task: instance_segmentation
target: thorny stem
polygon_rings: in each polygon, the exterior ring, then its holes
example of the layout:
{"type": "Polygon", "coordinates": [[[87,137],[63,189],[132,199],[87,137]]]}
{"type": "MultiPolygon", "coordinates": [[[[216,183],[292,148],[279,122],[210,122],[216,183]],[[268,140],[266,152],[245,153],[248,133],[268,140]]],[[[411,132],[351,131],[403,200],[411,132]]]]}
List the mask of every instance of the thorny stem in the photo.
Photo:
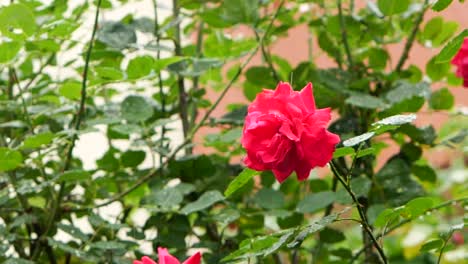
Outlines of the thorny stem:
{"type": "MultiPolygon", "coordinates": [[[[198,58],[202,57],[202,53],[203,35],[204,23],[205,22],[201,21],[198,26],[197,38],[196,47],[196,57],[198,58]]],[[[190,127],[193,127],[196,121],[196,119],[198,115],[198,109],[196,103],[197,102],[192,102],[191,108],[191,112],[190,127]]],[[[193,79],[193,85],[192,90],[195,91],[199,90],[199,76],[194,76],[193,79]]]]}
{"type": "MultiPolygon", "coordinates": [[[[87,82],[89,66],[89,62],[91,57],[91,53],[93,48],[94,40],[98,27],[99,13],[102,0],[98,0],[96,10],[93,28],[88,49],[86,54],[85,63],[83,71],[83,77],[81,89],[81,95],[79,108],[76,114],[75,118],[75,122],[74,126],[75,132],[69,144],[64,165],[62,172],[68,170],[71,164],[72,155],[75,144],[78,137],[77,133],[80,128],[83,118],[85,111],[85,105],[87,97],[87,82]]],[[[64,194],[65,187],[65,183],[61,183],[57,196],[53,203],[47,223],[45,229],[41,235],[38,239],[39,242],[46,238],[53,224],[56,217],[59,213],[61,200],[64,194]]],[[[32,255],[32,260],[36,260],[40,255],[40,243],[35,249],[32,255]]]]}
{"type": "MultiPolygon", "coordinates": [[[[178,88],[179,92],[179,112],[182,123],[182,128],[184,137],[187,137],[190,127],[189,128],[188,109],[188,95],[185,89],[184,77],[179,74],[177,81],[178,88]]],[[[180,23],[174,23],[174,36],[175,56],[182,56],[181,41],[180,23]]],[[[178,20],[180,15],[180,6],[178,0],[173,0],[173,15],[176,21],[178,20]]],[[[187,149],[187,154],[191,152],[191,149],[187,149]]]]}
{"type": "MultiPolygon", "coordinates": [[[[173,151],[164,162],[165,163],[160,164],[160,168],[156,168],[152,169],[144,176],[140,178],[131,186],[127,189],[117,194],[113,197],[107,201],[100,204],[90,207],[74,208],[68,210],[77,211],[81,211],[86,210],[93,209],[105,206],[117,201],[124,197],[155,176],[158,170],[160,170],[176,157],[177,153],[189,144],[192,140],[195,134],[204,124],[208,119],[230,89],[253,58],[256,53],[258,52],[259,48],[262,43],[264,38],[261,38],[260,43],[256,47],[250,54],[246,60],[239,66],[238,70],[229,82],[222,91],[216,100],[204,115],[200,121],[197,125],[193,127],[191,131],[180,145],[176,147],[173,151]]],[[[265,36],[271,29],[274,21],[277,17],[284,1],[282,2],[276,11],[265,33],[265,36]]]]}
{"type": "Polygon", "coordinates": [[[364,230],[369,236],[378,252],[384,264],[387,264],[388,262],[382,248],[373,234],[370,226],[359,202],[356,196],[349,186],[342,177],[337,170],[333,161],[329,163],[332,171],[335,176],[338,180],[343,186],[351,197],[353,201],[356,205],[357,210],[362,221],[362,226],[364,230]]]}
{"type": "MultiPolygon", "coordinates": [[[[153,0],[154,14],[154,21],[155,25],[154,30],[154,35],[156,39],[156,46],[158,47],[156,55],[158,61],[161,57],[161,49],[159,48],[160,42],[161,37],[159,31],[158,10],[157,1],[153,0]]],[[[158,71],[157,74],[158,80],[159,92],[161,104],[161,111],[163,115],[165,115],[166,109],[166,99],[163,86],[163,82],[162,78],[161,71],[158,71]]],[[[164,148],[164,140],[166,131],[166,127],[167,126],[163,125],[161,127],[161,131],[159,147],[162,149],[164,148]]],[[[159,164],[160,166],[163,162],[163,155],[159,153],[159,164]]]]}
{"type": "Polygon", "coordinates": [[[410,50],[413,45],[413,43],[419,30],[419,27],[423,20],[425,13],[429,6],[429,4],[428,6],[429,0],[425,0],[421,11],[418,15],[414,23],[414,26],[410,35],[407,40],[402,54],[399,60],[395,69],[396,73],[401,71],[403,66],[409,55],[410,50]]]}
{"type": "MultiPolygon", "coordinates": [[[[451,205],[455,203],[457,203],[468,202],[468,197],[465,197],[461,198],[447,201],[431,208],[427,209],[423,214],[443,208],[451,205]]],[[[392,232],[402,226],[410,222],[415,219],[407,219],[403,221],[402,221],[381,233],[377,234],[374,238],[379,239],[388,234],[392,232]]],[[[366,248],[372,246],[372,243],[368,243],[370,244],[365,244],[353,257],[350,261],[350,264],[354,263],[354,261],[358,259],[360,255],[364,252],[366,248]]]]}
{"type": "Polygon", "coordinates": [[[351,53],[350,47],[348,41],[347,33],[344,16],[343,17],[342,2],[341,0],[337,0],[338,12],[339,19],[341,30],[341,34],[343,45],[345,49],[345,52],[348,60],[349,68],[353,68],[353,59],[351,53]]]}
{"type": "MultiPolygon", "coordinates": [[[[261,48],[262,55],[265,61],[270,69],[272,75],[276,82],[280,82],[281,80],[281,79],[276,71],[272,62],[271,56],[267,50],[266,49],[265,45],[262,44],[260,48],[261,48]]],[[[258,30],[253,30],[256,37],[257,41],[260,41],[260,37],[257,31],[258,30]]],[[[266,38],[266,34],[262,37],[265,38],[266,38]]]]}

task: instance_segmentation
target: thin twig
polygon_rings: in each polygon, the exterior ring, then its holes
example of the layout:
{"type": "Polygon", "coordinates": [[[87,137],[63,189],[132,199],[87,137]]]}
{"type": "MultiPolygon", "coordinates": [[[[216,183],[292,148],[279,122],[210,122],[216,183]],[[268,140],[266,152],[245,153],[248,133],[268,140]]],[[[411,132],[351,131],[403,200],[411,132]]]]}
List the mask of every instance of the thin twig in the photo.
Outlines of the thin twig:
{"type": "Polygon", "coordinates": [[[425,0],[421,11],[415,21],[414,26],[411,33],[406,42],[405,45],[403,52],[399,60],[395,69],[396,73],[401,71],[403,66],[409,55],[410,50],[413,44],[417,34],[419,30],[419,27],[423,20],[425,13],[429,6],[428,4],[429,0],[425,0]]]}
{"type": "Polygon", "coordinates": [[[362,226],[365,231],[369,236],[370,237],[382,260],[384,264],[388,263],[386,257],[382,248],[373,234],[369,224],[368,223],[367,218],[360,205],[356,196],[349,186],[342,177],[336,169],[334,163],[330,162],[330,166],[333,173],[338,180],[343,186],[351,197],[353,201],[356,205],[359,215],[362,221],[362,226]]]}
{"type": "MultiPolygon", "coordinates": [[[[165,117],[166,109],[166,97],[164,92],[162,76],[161,71],[158,71],[157,74],[158,79],[159,93],[161,105],[161,110],[163,117],[165,117]]],[[[153,33],[156,39],[156,46],[159,47],[161,38],[159,27],[158,12],[157,0],[153,0],[154,14],[154,21],[155,25],[154,29],[154,33],[153,33]]],[[[164,148],[164,140],[166,131],[166,127],[167,126],[163,125],[161,127],[161,131],[159,147],[162,149],[164,148]]],[[[161,60],[161,49],[158,49],[156,55],[157,60],[161,60]]],[[[160,152],[159,157],[159,165],[160,167],[163,162],[163,156],[160,152]]]]}
{"type": "MultiPolygon", "coordinates": [[[[272,60],[272,59],[264,44],[262,44],[261,47],[262,56],[270,69],[273,78],[276,82],[280,82],[281,80],[281,79],[278,74],[274,67],[272,60]]],[[[260,41],[260,36],[257,31],[258,30],[253,29],[257,41],[260,41]]],[[[263,36],[264,39],[267,36],[263,36]]],[[[281,7],[282,6],[278,7],[281,8],[281,7]]]]}
{"type": "MultiPolygon", "coordinates": [[[[197,35],[196,48],[196,52],[195,56],[198,58],[202,57],[203,34],[204,27],[204,23],[205,22],[201,21],[198,26],[197,35]]],[[[191,108],[190,127],[193,127],[196,121],[196,119],[198,115],[198,108],[195,101],[194,103],[192,100],[191,108]]],[[[200,89],[199,84],[199,76],[194,76],[193,79],[193,85],[192,89],[194,92],[200,89]]]]}
{"type": "MultiPolygon", "coordinates": [[[[86,55],[85,61],[85,65],[83,71],[83,77],[81,89],[81,96],[79,108],[76,114],[74,128],[76,132],[80,129],[81,123],[82,122],[85,110],[85,105],[87,97],[87,80],[88,76],[89,64],[95,36],[98,27],[99,13],[102,0],[98,0],[96,10],[93,28],[88,49],[86,55]]],[[[64,194],[65,187],[65,183],[61,183],[56,199],[54,200],[46,226],[43,232],[38,239],[39,242],[46,238],[54,222],[56,216],[59,213],[61,200],[64,194]]],[[[71,162],[72,154],[78,135],[75,133],[70,142],[68,148],[67,152],[66,157],[62,171],[65,171],[69,169],[71,162]]],[[[37,260],[40,255],[40,243],[35,249],[32,255],[32,260],[37,260]]]]}
{"type": "MultiPolygon", "coordinates": [[[[179,113],[182,123],[183,137],[187,137],[190,127],[188,116],[188,95],[185,89],[184,77],[178,74],[177,81],[178,88],[179,94],[179,113]]],[[[180,23],[174,23],[174,36],[175,56],[182,56],[181,40],[180,23]]],[[[178,20],[180,15],[180,6],[178,0],[173,0],[173,15],[176,21],[178,20]]],[[[188,150],[188,154],[192,151],[188,150]]]]}
{"type": "Polygon", "coordinates": [[[339,19],[341,30],[341,35],[343,44],[348,61],[348,64],[349,68],[353,68],[353,60],[349,43],[348,42],[347,33],[344,16],[343,17],[342,2],[341,0],[337,0],[338,12],[339,19]]]}

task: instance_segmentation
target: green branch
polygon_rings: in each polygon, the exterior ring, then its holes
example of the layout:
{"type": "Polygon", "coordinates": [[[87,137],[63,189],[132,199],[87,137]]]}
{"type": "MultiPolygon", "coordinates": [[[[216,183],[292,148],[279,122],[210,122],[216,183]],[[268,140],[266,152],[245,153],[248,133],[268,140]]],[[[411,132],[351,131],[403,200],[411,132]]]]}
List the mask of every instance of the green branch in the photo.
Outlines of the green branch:
{"type": "MultiPolygon", "coordinates": [[[[185,89],[184,77],[178,74],[177,81],[179,96],[179,113],[182,123],[182,128],[184,137],[187,137],[188,132],[190,128],[188,113],[188,95],[185,89]]],[[[180,22],[174,23],[174,36],[175,56],[182,56],[181,39],[180,22]]],[[[180,6],[178,0],[173,0],[173,16],[176,21],[178,21],[180,14],[180,6]]]]}
{"type": "MultiPolygon", "coordinates": [[[[73,150],[75,144],[78,137],[77,132],[80,128],[83,118],[85,111],[85,105],[87,97],[87,83],[90,59],[96,33],[98,27],[99,13],[102,0],[98,0],[96,10],[93,28],[88,49],[86,55],[85,59],[85,63],[83,71],[83,78],[81,88],[81,93],[80,104],[75,117],[75,122],[74,126],[75,132],[69,144],[64,165],[62,171],[65,171],[69,169],[71,162],[73,150]]],[[[61,183],[56,199],[54,199],[48,220],[47,221],[46,226],[43,232],[38,238],[39,244],[47,237],[49,232],[53,225],[56,217],[59,213],[61,200],[64,194],[65,187],[65,183],[61,183]]],[[[32,260],[35,261],[39,258],[41,251],[41,243],[35,249],[32,254],[32,260]]]]}
{"type": "Polygon", "coordinates": [[[348,62],[349,69],[353,67],[353,60],[349,43],[348,42],[347,32],[342,8],[342,2],[341,0],[337,0],[338,12],[339,19],[341,31],[341,36],[348,62]]]}
{"type": "Polygon", "coordinates": [[[364,212],[358,200],[358,199],[350,187],[345,181],[339,173],[336,168],[334,162],[333,164],[333,161],[329,163],[332,171],[334,175],[343,186],[351,197],[353,201],[356,205],[357,210],[362,221],[362,226],[364,230],[368,235],[372,241],[373,246],[374,245],[378,252],[384,264],[388,263],[387,259],[382,248],[379,244],[376,238],[373,234],[364,212]]]}
{"type": "Polygon", "coordinates": [[[414,26],[409,37],[408,38],[406,43],[402,54],[399,60],[395,69],[396,73],[401,71],[403,66],[409,55],[410,50],[413,45],[414,41],[419,30],[419,27],[423,20],[424,16],[425,13],[429,6],[428,4],[429,0],[425,0],[421,11],[415,21],[414,26]]]}

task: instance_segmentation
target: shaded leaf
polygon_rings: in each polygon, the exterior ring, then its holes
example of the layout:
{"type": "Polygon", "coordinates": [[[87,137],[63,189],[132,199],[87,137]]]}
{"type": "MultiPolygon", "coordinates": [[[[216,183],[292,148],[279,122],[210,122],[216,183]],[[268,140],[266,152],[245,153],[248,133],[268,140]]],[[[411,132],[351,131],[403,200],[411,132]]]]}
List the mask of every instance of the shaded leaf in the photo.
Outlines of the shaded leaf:
{"type": "Polygon", "coordinates": [[[463,42],[464,38],[468,36],[468,29],[465,29],[465,30],[455,37],[447,44],[444,47],[437,56],[436,59],[436,63],[442,63],[450,61],[453,58],[460,48],[463,42]]]}
{"type": "Polygon", "coordinates": [[[3,147],[0,147],[0,172],[9,171],[15,169],[20,166],[23,162],[23,158],[22,154],[18,151],[3,147]]]}
{"type": "Polygon", "coordinates": [[[228,186],[224,193],[225,197],[228,197],[234,193],[242,187],[254,176],[258,174],[258,172],[247,168],[245,168],[228,186]]]}
{"type": "Polygon", "coordinates": [[[304,213],[312,213],[317,211],[326,207],[335,201],[336,197],[335,193],[330,191],[322,191],[324,192],[312,193],[314,194],[309,194],[306,196],[299,202],[296,210],[299,212],[304,213]]]}
{"type": "Polygon", "coordinates": [[[220,192],[216,190],[211,190],[213,191],[208,191],[201,195],[197,200],[197,201],[190,203],[186,205],[181,209],[181,213],[187,215],[191,213],[205,209],[217,202],[224,200],[223,196],[220,192]]]}
{"type": "Polygon", "coordinates": [[[143,97],[135,95],[130,95],[124,99],[121,105],[121,114],[123,118],[130,122],[138,123],[146,120],[150,118],[153,114],[153,108],[151,104],[143,97]]]}

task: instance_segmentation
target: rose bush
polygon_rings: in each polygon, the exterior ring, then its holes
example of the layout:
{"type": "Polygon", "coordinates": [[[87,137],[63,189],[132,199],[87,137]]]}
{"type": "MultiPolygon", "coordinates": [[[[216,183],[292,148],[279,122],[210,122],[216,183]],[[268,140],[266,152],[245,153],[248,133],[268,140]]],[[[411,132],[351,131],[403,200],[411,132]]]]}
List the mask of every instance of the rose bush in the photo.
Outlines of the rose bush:
{"type": "Polygon", "coordinates": [[[462,264],[468,251],[463,210],[467,205],[466,160],[468,121],[464,107],[467,89],[459,89],[466,80],[466,19],[453,21],[467,6],[462,0],[376,0],[372,1],[276,0],[143,1],[139,0],[47,1],[17,0],[0,3],[0,264],[66,263],[173,264],[186,260],[185,264],[252,263],[296,264],[311,263],[431,263],[462,264]],[[458,70],[450,71],[452,60],[458,70]],[[431,123],[444,118],[446,123],[431,123]],[[323,170],[313,169],[328,164],[323,170]]]}
{"type": "Polygon", "coordinates": [[[329,132],[326,128],[331,118],[331,108],[316,109],[311,83],[307,84],[300,92],[293,91],[292,87],[287,83],[280,82],[274,90],[264,89],[248,107],[248,111],[243,130],[242,143],[247,152],[247,156],[244,161],[247,166],[253,169],[261,171],[266,170],[272,170],[277,180],[281,183],[294,171],[298,179],[302,181],[307,179],[311,170],[318,166],[325,166],[331,159],[336,145],[340,140],[338,135],[329,132]]]}

